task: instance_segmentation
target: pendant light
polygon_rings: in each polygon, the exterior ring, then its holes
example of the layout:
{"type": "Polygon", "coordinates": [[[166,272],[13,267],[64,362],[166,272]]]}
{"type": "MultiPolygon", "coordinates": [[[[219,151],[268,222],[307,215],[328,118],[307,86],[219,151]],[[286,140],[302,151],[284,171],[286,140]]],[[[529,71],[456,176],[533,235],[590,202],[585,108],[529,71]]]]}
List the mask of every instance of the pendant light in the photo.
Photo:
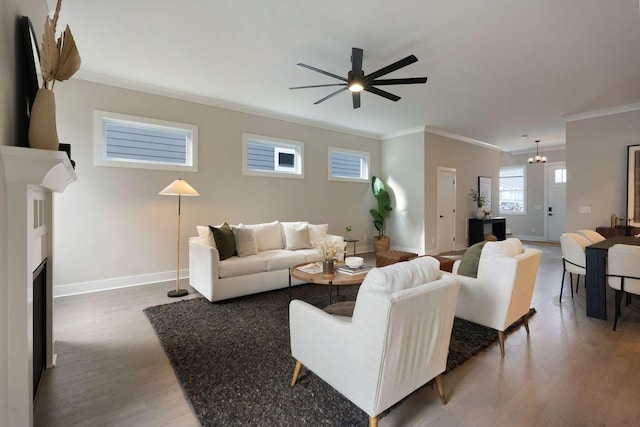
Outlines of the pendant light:
{"type": "Polygon", "coordinates": [[[540,140],[535,140],[536,146],[536,155],[535,157],[531,157],[528,159],[528,163],[543,163],[547,162],[547,157],[545,156],[540,156],[538,151],[539,147],[539,144],[540,140]]]}

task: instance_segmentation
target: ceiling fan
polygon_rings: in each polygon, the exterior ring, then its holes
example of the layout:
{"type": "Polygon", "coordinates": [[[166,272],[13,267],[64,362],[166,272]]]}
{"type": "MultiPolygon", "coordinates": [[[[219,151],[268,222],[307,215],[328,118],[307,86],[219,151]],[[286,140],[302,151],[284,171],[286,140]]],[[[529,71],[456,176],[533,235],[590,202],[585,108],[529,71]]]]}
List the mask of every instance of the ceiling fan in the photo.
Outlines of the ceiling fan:
{"type": "Polygon", "coordinates": [[[369,74],[365,75],[362,69],[363,49],[353,47],[351,56],[352,68],[348,73],[347,78],[301,63],[297,65],[337,79],[345,83],[326,84],[306,86],[292,87],[289,89],[300,89],[321,87],[344,86],[314,103],[318,104],[344,91],[348,90],[352,92],[353,108],[359,108],[361,104],[360,99],[360,92],[364,90],[375,94],[396,102],[401,98],[398,96],[380,89],[374,86],[409,84],[425,84],[428,77],[387,79],[378,79],[383,76],[418,61],[415,55],[411,55],[369,74]]]}

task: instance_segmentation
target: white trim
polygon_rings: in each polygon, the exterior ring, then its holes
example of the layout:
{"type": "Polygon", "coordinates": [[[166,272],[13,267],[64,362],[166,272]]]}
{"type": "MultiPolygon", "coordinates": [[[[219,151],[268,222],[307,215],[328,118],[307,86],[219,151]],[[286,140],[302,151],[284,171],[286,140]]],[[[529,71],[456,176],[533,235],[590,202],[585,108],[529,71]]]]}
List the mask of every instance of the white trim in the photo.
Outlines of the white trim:
{"type": "Polygon", "coordinates": [[[504,151],[502,148],[482,141],[462,136],[448,132],[440,130],[428,126],[424,128],[426,132],[446,137],[464,142],[471,144],[480,146],[498,151],[504,151]]]}
{"type": "Polygon", "coordinates": [[[392,133],[381,136],[381,139],[386,140],[403,136],[412,135],[418,133],[424,133],[427,127],[425,126],[418,126],[420,127],[416,127],[407,129],[392,133]]]}
{"type": "MultiPolygon", "coordinates": [[[[55,285],[53,289],[54,294],[54,298],[109,290],[123,288],[152,284],[162,282],[173,282],[168,285],[168,290],[171,290],[171,286],[175,287],[176,274],[175,270],[171,271],[145,274],[142,275],[128,276],[92,281],[69,284],[55,285]]],[[[184,279],[189,277],[189,269],[181,269],[179,275],[180,279],[184,279]]]]}
{"type": "Polygon", "coordinates": [[[630,112],[640,110],[640,103],[635,103],[619,106],[587,112],[568,115],[562,116],[562,119],[568,122],[594,118],[616,114],[630,112]]]}
{"type": "Polygon", "coordinates": [[[93,165],[100,166],[142,169],[163,170],[194,172],[198,172],[198,126],[196,125],[131,115],[98,110],[94,110],[93,115],[93,165]],[[153,127],[162,127],[187,131],[191,134],[190,147],[187,147],[187,161],[191,164],[185,165],[129,160],[115,160],[106,158],[105,127],[104,128],[105,121],[117,121],[133,123],[143,125],[149,125],[153,127]]]}

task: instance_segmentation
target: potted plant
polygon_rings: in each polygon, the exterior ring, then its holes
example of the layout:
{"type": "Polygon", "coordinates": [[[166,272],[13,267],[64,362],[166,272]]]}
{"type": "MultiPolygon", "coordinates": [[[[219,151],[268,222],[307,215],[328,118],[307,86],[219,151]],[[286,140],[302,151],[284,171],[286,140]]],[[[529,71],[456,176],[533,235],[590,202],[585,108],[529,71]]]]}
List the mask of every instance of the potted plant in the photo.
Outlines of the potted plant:
{"type": "Polygon", "coordinates": [[[469,194],[471,197],[472,201],[476,203],[477,208],[476,215],[477,218],[480,219],[484,218],[485,214],[483,207],[487,201],[485,196],[476,190],[475,189],[471,189],[469,194]]]}
{"type": "Polygon", "coordinates": [[[381,252],[388,251],[390,244],[389,237],[384,235],[384,221],[392,210],[389,199],[389,195],[382,180],[375,176],[372,176],[372,192],[377,202],[377,209],[370,209],[370,213],[373,218],[373,222],[375,227],[378,232],[378,236],[375,236],[373,240],[374,251],[377,253],[381,252]]]}

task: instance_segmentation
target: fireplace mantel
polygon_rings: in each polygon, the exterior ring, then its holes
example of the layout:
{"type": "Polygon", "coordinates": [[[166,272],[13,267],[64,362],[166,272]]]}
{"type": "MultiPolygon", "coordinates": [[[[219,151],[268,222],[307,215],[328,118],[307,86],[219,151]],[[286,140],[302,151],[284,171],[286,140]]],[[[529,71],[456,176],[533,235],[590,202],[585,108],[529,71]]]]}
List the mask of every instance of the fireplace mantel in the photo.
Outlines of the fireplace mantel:
{"type": "Polygon", "coordinates": [[[5,178],[8,183],[20,183],[30,185],[38,185],[55,192],[63,192],[66,187],[71,183],[77,180],[76,174],[66,153],[59,151],[45,150],[11,146],[1,146],[1,155],[4,162],[5,178]]]}
{"type": "Polygon", "coordinates": [[[3,163],[6,183],[7,233],[6,251],[7,255],[7,319],[10,326],[7,336],[8,352],[8,388],[10,392],[8,397],[9,425],[33,427],[33,273],[43,259],[47,259],[46,277],[45,297],[46,323],[45,365],[52,368],[56,361],[53,332],[53,271],[54,266],[53,251],[53,193],[64,191],[69,184],[78,179],[66,152],[62,152],[11,146],[0,146],[0,158],[3,163]]]}

